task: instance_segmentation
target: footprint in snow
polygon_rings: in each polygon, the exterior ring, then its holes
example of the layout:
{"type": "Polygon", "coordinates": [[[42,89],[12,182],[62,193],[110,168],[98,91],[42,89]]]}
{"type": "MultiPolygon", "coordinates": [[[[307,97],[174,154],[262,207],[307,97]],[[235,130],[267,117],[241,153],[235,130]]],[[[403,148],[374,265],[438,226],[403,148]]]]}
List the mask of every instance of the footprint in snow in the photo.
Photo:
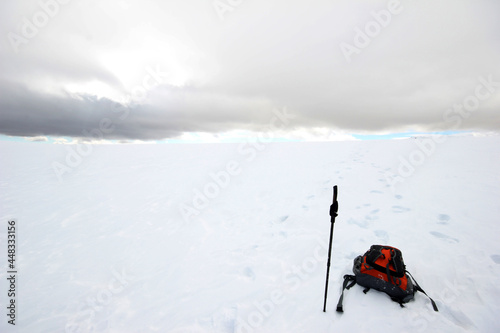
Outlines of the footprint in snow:
{"type": "Polygon", "coordinates": [[[365,220],[358,220],[351,218],[346,222],[349,224],[353,224],[358,226],[364,229],[366,229],[368,226],[368,222],[365,220]]]}
{"type": "Polygon", "coordinates": [[[370,214],[365,217],[368,220],[377,220],[379,217],[376,215],[379,211],[379,209],[375,209],[370,212],[370,214]]]}
{"type": "Polygon", "coordinates": [[[191,332],[195,333],[202,332],[235,332],[237,324],[237,306],[231,307],[225,307],[218,310],[214,313],[210,315],[198,318],[194,324],[176,329],[171,332],[180,333],[191,332]]]}
{"type": "Polygon", "coordinates": [[[237,314],[237,310],[236,306],[231,308],[224,308],[219,312],[212,316],[212,325],[215,330],[219,332],[235,332],[236,326],[237,314]]]}
{"type": "Polygon", "coordinates": [[[450,220],[450,216],[446,214],[439,214],[438,217],[438,222],[436,223],[440,224],[447,225],[450,220]]]}
{"type": "Polygon", "coordinates": [[[395,213],[402,213],[406,212],[411,211],[411,209],[406,207],[398,206],[392,206],[392,211],[395,213]]]}
{"type": "Polygon", "coordinates": [[[374,232],[376,237],[377,237],[384,243],[388,243],[389,239],[389,236],[386,231],[382,230],[375,230],[374,232]]]}
{"type": "Polygon", "coordinates": [[[400,195],[395,195],[395,198],[399,200],[400,199],[402,199],[402,196],[400,195]]]}
{"type": "Polygon", "coordinates": [[[377,190],[372,190],[370,193],[382,194],[382,192],[377,190]]]}
{"type": "Polygon", "coordinates": [[[490,257],[496,264],[500,264],[500,255],[496,254],[492,255],[490,257]]]}
{"type": "Polygon", "coordinates": [[[445,316],[446,316],[453,321],[456,325],[461,327],[467,330],[475,328],[475,326],[473,322],[465,313],[461,311],[457,311],[456,309],[447,307],[449,308],[446,309],[445,316]]]}
{"type": "Polygon", "coordinates": [[[243,275],[250,279],[255,280],[255,274],[253,270],[249,267],[246,267],[243,272],[243,275]]]}
{"type": "Polygon", "coordinates": [[[288,215],[284,216],[283,216],[279,218],[279,222],[282,223],[286,221],[289,217],[288,215]]]}
{"type": "Polygon", "coordinates": [[[437,238],[447,241],[449,243],[457,243],[461,242],[457,239],[441,233],[439,232],[433,231],[429,233],[437,238]]]}

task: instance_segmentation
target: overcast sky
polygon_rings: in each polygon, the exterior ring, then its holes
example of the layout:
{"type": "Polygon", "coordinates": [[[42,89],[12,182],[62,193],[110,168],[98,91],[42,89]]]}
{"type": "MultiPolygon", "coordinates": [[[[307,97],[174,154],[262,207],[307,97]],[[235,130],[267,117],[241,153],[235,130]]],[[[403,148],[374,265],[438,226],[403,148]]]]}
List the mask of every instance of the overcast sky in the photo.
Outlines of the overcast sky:
{"type": "Polygon", "coordinates": [[[500,131],[500,0],[427,0],[377,1],[214,0],[111,0],[107,1],[87,0],[2,0],[0,6],[0,134],[27,137],[69,137],[102,136],[107,139],[150,140],[184,137],[190,133],[237,134],[247,131],[264,132],[279,126],[289,133],[376,133],[447,130],[500,131]]]}

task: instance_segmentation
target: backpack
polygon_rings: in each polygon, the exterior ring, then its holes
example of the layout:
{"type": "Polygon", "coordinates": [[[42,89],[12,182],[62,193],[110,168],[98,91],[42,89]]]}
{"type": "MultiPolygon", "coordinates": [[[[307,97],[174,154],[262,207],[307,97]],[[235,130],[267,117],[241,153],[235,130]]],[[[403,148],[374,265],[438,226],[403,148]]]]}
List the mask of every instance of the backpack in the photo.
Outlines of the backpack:
{"type": "Polygon", "coordinates": [[[363,256],[359,256],[354,259],[353,271],[355,275],[345,275],[342,291],[337,307],[337,312],[343,312],[342,302],[345,289],[349,289],[356,284],[366,288],[362,291],[366,294],[371,289],[373,289],[384,292],[389,295],[392,300],[400,304],[402,308],[404,303],[411,301],[417,291],[424,293],[431,301],[434,311],[439,311],[435,303],[418,284],[410,273],[406,269],[400,249],[389,246],[377,245],[372,245],[368,251],[363,256]]]}

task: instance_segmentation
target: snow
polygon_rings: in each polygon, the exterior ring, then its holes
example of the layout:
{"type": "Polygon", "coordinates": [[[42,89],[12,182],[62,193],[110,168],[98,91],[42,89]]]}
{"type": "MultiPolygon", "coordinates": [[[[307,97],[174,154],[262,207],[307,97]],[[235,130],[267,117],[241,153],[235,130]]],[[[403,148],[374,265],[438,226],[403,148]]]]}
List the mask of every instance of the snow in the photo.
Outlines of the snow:
{"type": "Polygon", "coordinates": [[[2,251],[0,266],[1,332],[414,332],[498,332],[500,328],[500,245],[498,235],[500,184],[500,137],[453,137],[446,140],[430,138],[383,141],[360,141],[317,143],[282,143],[107,145],[84,146],[2,142],[0,172],[0,239],[2,251]],[[428,298],[420,292],[404,309],[383,294],[373,290],[365,295],[357,285],[345,293],[343,315],[335,312],[344,274],[351,273],[353,259],[374,244],[387,244],[401,249],[408,269],[441,310],[434,312],[428,298]],[[7,220],[17,219],[18,263],[16,327],[7,324],[7,220]],[[339,186],[339,214],[335,224],[327,312],[322,313],[330,219],[328,214],[334,184],[339,186]]]}

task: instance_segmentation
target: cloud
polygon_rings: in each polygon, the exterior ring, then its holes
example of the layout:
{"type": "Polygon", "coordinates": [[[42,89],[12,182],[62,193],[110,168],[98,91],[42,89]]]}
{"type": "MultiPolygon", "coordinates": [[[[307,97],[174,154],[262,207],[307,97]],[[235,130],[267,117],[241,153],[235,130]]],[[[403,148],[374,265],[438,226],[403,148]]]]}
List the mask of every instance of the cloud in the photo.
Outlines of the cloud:
{"type": "MultiPolygon", "coordinates": [[[[411,131],[430,131],[440,128],[500,131],[500,69],[496,63],[500,55],[499,22],[494,14],[500,12],[500,5],[497,1],[465,2],[448,0],[434,3],[400,1],[400,13],[391,16],[388,24],[371,36],[368,43],[347,59],[340,46],[344,42],[355,46],[368,27],[377,23],[375,17],[388,11],[388,2],[319,1],[313,6],[297,1],[256,1],[245,3],[224,14],[223,21],[209,2],[193,0],[188,3],[167,3],[151,0],[140,2],[72,2],[60,6],[57,14],[15,53],[7,38],[0,42],[0,134],[34,137],[43,136],[85,137],[87,133],[101,134],[104,140],[155,140],[180,137],[187,133],[202,132],[217,134],[235,131],[259,131],[269,122],[273,109],[285,107],[296,116],[287,129],[291,137],[299,130],[323,137],[329,133],[411,131]],[[495,90],[466,116],[458,113],[455,118],[446,117],[447,112],[474,94],[480,78],[491,76],[495,90]],[[151,68],[161,70],[161,80],[151,80],[151,68]],[[101,131],[103,122],[113,130],[101,131]]],[[[21,5],[7,0],[0,5],[0,28],[4,36],[11,32],[21,33],[24,18],[31,19],[41,8],[38,1],[26,1],[21,5]]]]}
{"type": "Polygon", "coordinates": [[[98,139],[131,139],[152,140],[176,137],[185,132],[217,132],[221,130],[236,128],[259,129],[272,117],[272,104],[265,100],[238,98],[198,91],[188,91],[184,89],[161,87],[151,98],[153,104],[136,104],[124,105],[105,98],[99,99],[93,96],[77,95],[56,96],[37,93],[22,86],[7,85],[2,88],[6,95],[0,101],[0,131],[10,136],[25,136],[42,135],[76,137],[92,137],[98,139]]]}
{"type": "Polygon", "coordinates": [[[25,140],[33,142],[46,142],[50,140],[47,137],[43,136],[37,136],[35,137],[25,137],[25,140]]]}

